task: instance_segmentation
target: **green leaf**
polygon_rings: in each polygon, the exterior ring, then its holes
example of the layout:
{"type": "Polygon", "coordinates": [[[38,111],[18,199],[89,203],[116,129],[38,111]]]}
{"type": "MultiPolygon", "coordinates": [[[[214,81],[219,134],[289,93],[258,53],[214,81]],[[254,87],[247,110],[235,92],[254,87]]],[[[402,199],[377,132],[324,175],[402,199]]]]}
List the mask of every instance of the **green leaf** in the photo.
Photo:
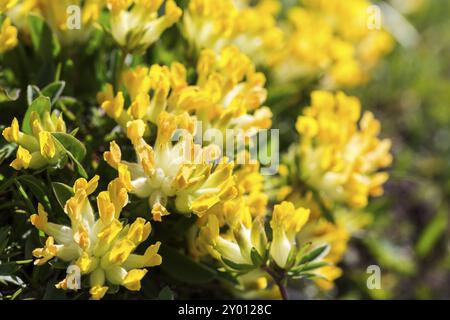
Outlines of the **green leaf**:
{"type": "Polygon", "coordinates": [[[309,271],[326,266],[331,264],[324,261],[318,261],[320,262],[315,262],[307,263],[291,269],[291,272],[296,275],[304,272],[309,271]]]}
{"type": "Polygon", "coordinates": [[[73,189],[69,186],[63,183],[57,182],[52,182],[52,188],[56,198],[61,207],[64,208],[65,204],[69,198],[71,198],[74,194],[73,189]]]}
{"type": "Polygon", "coordinates": [[[311,246],[312,245],[312,241],[311,243],[310,241],[306,243],[298,250],[295,261],[295,264],[298,265],[303,256],[311,246]]]}
{"type": "Polygon", "coordinates": [[[308,253],[303,256],[299,263],[299,265],[307,263],[316,259],[329,250],[329,245],[327,244],[325,244],[314,249],[308,253]]]}
{"type": "Polygon", "coordinates": [[[50,97],[51,99],[51,105],[54,105],[61,95],[65,87],[66,83],[63,81],[56,81],[48,85],[43,89],[42,88],[41,94],[44,96],[50,97]]]}
{"type": "Polygon", "coordinates": [[[390,241],[386,239],[381,239],[377,237],[371,236],[363,239],[363,242],[367,247],[369,251],[379,263],[381,267],[389,268],[395,271],[404,275],[411,275],[415,273],[417,269],[415,261],[411,255],[408,251],[402,250],[402,247],[398,246],[394,244],[390,241]]]}
{"type": "Polygon", "coordinates": [[[22,184],[21,184],[18,179],[14,180],[14,184],[15,184],[17,189],[24,200],[27,206],[28,210],[30,214],[35,214],[36,212],[35,208],[27,193],[24,189],[22,184]]]}
{"type": "Polygon", "coordinates": [[[427,256],[436,243],[441,237],[447,228],[448,222],[448,209],[441,209],[433,218],[424,229],[419,238],[416,244],[415,250],[418,257],[423,258],[427,256]]]}
{"type": "Polygon", "coordinates": [[[68,155],[75,164],[77,169],[78,174],[82,177],[87,179],[88,177],[88,175],[84,168],[78,160],[68,151],[67,152],[68,155]]]}
{"type": "Polygon", "coordinates": [[[35,196],[38,201],[44,205],[46,209],[51,209],[49,199],[46,193],[45,187],[42,182],[35,177],[31,175],[22,175],[17,178],[22,184],[25,187],[30,190],[33,195],[35,196]]]}
{"type": "Polygon", "coordinates": [[[41,116],[46,112],[50,112],[51,110],[51,106],[50,99],[47,97],[40,96],[33,101],[27,110],[24,117],[22,124],[22,131],[25,133],[32,134],[32,130],[30,124],[30,117],[32,112],[36,112],[39,116],[41,116]]]}
{"type": "Polygon", "coordinates": [[[260,266],[264,263],[264,259],[263,259],[256,249],[256,248],[253,247],[251,250],[251,257],[252,261],[255,266],[260,266]]]}
{"type": "Polygon", "coordinates": [[[239,271],[249,271],[256,268],[254,267],[256,266],[249,264],[239,264],[227,259],[222,257],[222,260],[224,264],[233,269],[239,271]]]}
{"type": "Polygon", "coordinates": [[[163,258],[163,262],[161,266],[162,270],[178,281],[190,284],[202,284],[207,283],[215,279],[217,272],[214,270],[206,266],[191,259],[191,258],[180,253],[176,250],[163,244],[160,249],[160,253],[163,258]]]}
{"type": "Polygon", "coordinates": [[[14,292],[15,293],[11,296],[10,300],[14,300],[22,293],[23,289],[24,288],[19,288],[18,290],[14,292]]]}
{"type": "Polygon", "coordinates": [[[313,273],[308,273],[304,272],[306,273],[301,273],[298,275],[292,277],[292,279],[310,279],[317,278],[325,280],[329,280],[327,278],[321,275],[313,273]]]}
{"type": "Polygon", "coordinates": [[[60,132],[53,132],[52,135],[63,145],[65,150],[70,152],[78,161],[82,161],[86,155],[86,149],[83,143],[82,143],[77,139],[73,136],[69,134],[60,132]]]}
{"type": "MultiPolygon", "coordinates": [[[[67,150],[63,144],[55,137],[55,142],[57,146],[58,149],[62,152],[66,153],[73,162],[75,163],[78,174],[84,178],[88,178],[88,176],[85,170],[79,160],[73,155],[71,151],[67,150]]],[[[83,144],[83,146],[84,152],[80,149],[74,144],[69,146],[74,149],[78,153],[78,157],[84,153],[85,154],[86,152],[84,146],[83,144]]],[[[56,133],[51,133],[54,134],[56,133]]]]}

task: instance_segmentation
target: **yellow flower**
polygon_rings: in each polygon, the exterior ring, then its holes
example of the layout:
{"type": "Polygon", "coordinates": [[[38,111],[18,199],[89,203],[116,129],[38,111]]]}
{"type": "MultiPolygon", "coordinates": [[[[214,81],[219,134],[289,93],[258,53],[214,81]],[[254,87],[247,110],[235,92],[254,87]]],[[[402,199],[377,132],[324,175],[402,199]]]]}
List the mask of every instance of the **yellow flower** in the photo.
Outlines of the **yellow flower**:
{"type": "Polygon", "coordinates": [[[127,169],[130,174],[130,192],[141,198],[148,198],[154,221],[161,221],[161,217],[169,214],[166,208],[169,199],[174,199],[177,210],[185,214],[194,213],[199,216],[203,215],[214,206],[236,196],[237,192],[232,173],[234,164],[223,161],[216,166],[204,156],[215,149],[215,145],[203,148],[198,145],[194,144],[192,134],[186,134],[179,142],[171,142],[172,135],[178,127],[186,130],[192,127],[187,119],[187,114],[176,116],[163,112],[159,116],[157,137],[154,145],[150,146],[143,137],[146,127],[145,123],[141,120],[130,121],[127,125],[127,136],[132,141],[136,154],[137,162],[133,163],[121,160],[121,152],[116,143],[112,142],[109,151],[104,154],[105,160],[120,172],[121,168],[127,169]]]}
{"type": "MultiPolygon", "coordinates": [[[[132,291],[140,290],[140,282],[146,273],[146,268],[161,265],[162,259],[158,253],[160,241],[148,247],[143,256],[134,253],[137,247],[148,238],[151,232],[151,224],[140,217],[131,224],[125,226],[119,220],[121,209],[125,206],[123,193],[127,193],[127,182],[123,176],[117,178],[109,183],[108,190],[100,193],[97,199],[99,217],[97,218],[87,197],[94,192],[98,184],[98,175],[89,181],[82,178],[76,181],[73,188],[74,194],[66,203],[65,210],[70,219],[70,226],[61,225],[49,222],[47,214],[41,204],[38,205],[38,214],[31,215],[31,221],[34,226],[48,235],[45,247],[33,250],[33,254],[37,259],[34,264],[41,265],[54,257],[67,261],[79,268],[82,275],[89,275],[91,290],[90,288],[91,299],[101,299],[108,290],[108,285],[121,285],[132,291]],[[118,188],[123,192],[117,192],[118,188]]],[[[57,284],[58,288],[67,289],[67,279],[57,284]]]]}
{"type": "MultiPolygon", "coordinates": [[[[283,269],[286,276],[296,279],[313,274],[320,276],[315,270],[319,270],[323,267],[332,265],[333,260],[329,255],[329,246],[326,241],[328,239],[313,238],[311,231],[306,232],[302,230],[309,217],[309,210],[302,208],[295,208],[291,202],[285,202],[275,205],[270,223],[272,234],[271,239],[266,236],[265,220],[263,216],[252,218],[247,202],[244,198],[226,202],[222,208],[223,212],[218,214],[211,212],[198,233],[195,229],[191,229],[189,236],[191,253],[198,257],[202,256],[208,253],[220,262],[230,272],[239,274],[239,279],[250,284],[248,280],[255,280],[254,276],[258,275],[258,271],[268,272],[272,278],[274,273],[269,271],[283,269]]],[[[264,277],[265,283],[265,287],[268,281],[264,277]]]]}
{"type": "Polygon", "coordinates": [[[77,0],[37,0],[37,12],[42,15],[45,20],[50,26],[64,45],[73,45],[77,43],[85,42],[89,37],[93,28],[94,23],[98,20],[101,11],[103,7],[103,0],[89,0],[85,1],[77,0]],[[80,8],[79,16],[77,15],[79,11],[70,11],[69,8],[80,8]]]}
{"type": "Polygon", "coordinates": [[[279,5],[274,1],[262,1],[255,6],[251,6],[247,3],[236,4],[237,1],[227,0],[218,1],[210,0],[191,0],[183,18],[183,31],[186,37],[193,47],[198,51],[205,48],[218,52],[228,45],[236,45],[246,54],[252,57],[253,61],[258,64],[270,64],[272,61],[272,57],[276,51],[281,49],[283,45],[283,34],[280,28],[276,26],[275,14],[277,13],[279,5]]]}
{"type": "Polygon", "coordinates": [[[309,216],[309,210],[302,208],[296,209],[292,203],[284,201],[280,204],[274,206],[272,218],[270,223],[273,233],[273,238],[270,250],[271,257],[280,268],[286,268],[288,264],[288,257],[292,254],[291,250],[296,250],[296,234],[299,233],[302,228],[308,220],[309,216]]]}
{"type": "Polygon", "coordinates": [[[2,12],[2,6],[5,13],[11,20],[14,25],[22,32],[28,35],[29,34],[28,17],[29,13],[39,14],[37,8],[39,0],[0,0],[0,12],[2,12]]]}
{"type": "Polygon", "coordinates": [[[49,159],[53,158],[55,156],[56,150],[55,145],[53,141],[53,139],[51,135],[52,134],[47,131],[43,131],[39,132],[39,139],[40,151],[43,156],[49,159]]]}
{"type": "Polygon", "coordinates": [[[47,111],[40,116],[36,112],[32,112],[29,119],[29,123],[32,133],[25,133],[19,130],[19,121],[15,118],[13,119],[10,127],[5,128],[2,133],[3,137],[9,142],[13,142],[19,145],[17,152],[16,159],[10,164],[15,170],[27,169],[41,169],[48,165],[55,165],[61,158],[65,156],[64,152],[58,148],[55,139],[52,135],[53,132],[66,132],[66,125],[61,114],[57,115],[57,112],[51,113],[47,111]]]}
{"type": "Polygon", "coordinates": [[[11,25],[11,21],[10,18],[5,18],[5,19],[2,24],[0,30],[0,54],[2,54],[16,47],[18,43],[17,35],[18,33],[17,28],[11,25]]]}
{"type": "MultiPolygon", "coordinates": [[[[201,229],[197,240],[199,246],[204,246],[209,253],[220,261],[228,268],[232,270],[236,268],[235,264],[255,268],[261,267],[255,264],[252,257],[252,250],[255,250],[260,257],[265,257],[267,248],[267,238],[263,226],[262,219],[258,218],[252,221],[248,208],[244,204],[235,211],[235,218],[234,222],[230,221],[230,229],[228,233],[224,234],[220,234],[220,228],[219,221],[216,216],[212,214],[208,215],[208,221],[201,229]]],[[[261,264],[264,262],[261,258],[261,264]]]]}
{"type": "Polygon", "coordinates": [[[346,204],[355,208],[362,208],[366,206],[370,196],[380,196],[383,192],[382,185],[388,180],[388,173],[378,171],[390,165],[392,157],[389,151],[391,143],[388,139],[380,140],[378,136],[380,132],[380,124],[370,112],[366,112],[361,116],[361,108],[359,100],[354,97],[350,97],[341,92],[334,94],[322,91],[312,92],[311,106],[305,109],[302,116],[298,118],[296,127],[300,135],[300,143],[296,148],[299,160],[301,176],[296,178],[316,190],[326,203],[333,202],[346,204]]]}
{"type": "Polygon", "coordinates": [[[391,50],[393,45],[393,39],[382,29],[369,29],[367,25],[367,9],[372,4],[366,0],[351,0],[343,2],[338,0],[328,1],[303,1],[302,4],[289,9],[288,14],[288,28],[286,28],[286,45],[283,49],[278,51],[274,58],[274,74],[277,81],[285,82],[304,77],[316,76],[322,73],[321,86],[330,88],[343,87],[352,87],[364,83],[370,78],[370,74],[381,58],[391,50]]]}
{"type": "Polygon", "coordinates": [[[32,158],[32,156],[27,149],[25,149],[21,146],[19,146],[16,155],[16,159],[9,165],[12,167],[16,170],[27,169],[30,165],[32,158]]]}
{"type": "Polygon", "coordinates": [[[343,273],[341,268],[338,267],[333,265],[329,265],[331,266],[325,266],[316,270],[315,272],[319,277],[315,279],[315,283],[322,289],[325,290],[329,290],[333,288],[334,284],[334,280],[342,276],[343,273]]]}
{"type": "Polygon", "coordinates": [[[117,43],[128,52],[133,53],[142,53],[151,45],[158,40],[163,32],[179,20],[182,14],[181,10],[173,0],[169,0],[165,1],[164,15],[159,15],[159,11],[163,1],[129,0],[107,0],[107,5],[111,13],[110,21],[111,25],[111,33],[117,43]]]}
{"type": "MultiPolygon", "coordinates": [[[[185,67],[181,64],[176,62],[169,66],[152,65],[149,69],[141,66],[133,70],[127,70],[122,77],[124,87],[131,99],[131,103],[128,109],[124,109],[124,93],[120,91],[115,93],[109,83],[102,92],[98,94],[97,98],[102,108],[112,118],[126,131],[129,120],[140,120],[157,124],[160,114],[166,112],[178,115],[188,113],[202,124],[202,129],[207,130],[211,128],[217,129],[224,133],[226,129],[235,129],[237,134],[250,136],[260,129],[268,129],[271,125],[271,113],[269,108],[261,106],[266,99],[265,78],[263,74],[255,71],[255,67],[251,60],[234,46],[226,46],[218,55],[209,49],[201,52],[197,66],[197,80],[195,84],[189,85],[187,79],[187,73],[185,67]]],[[[195,121],[187,119],[192,128],[188,128],[189,132],[194,130],[195,121]]]]}
{"type": "Polygon", "coordinates": [[[0,0],[0,13],[2,13],[12,8],[17,2],[17,0],[0,0]]]}
{"type": "Polygon", "coordinates": [[[99,300],[103,298],[106,293],[108,289],[108,287],[104,286],[95,286],[91,288],[89,292],[91,295],[91,299],[94,300],[99,300]]]}
{"type": "Polygon", "coordinates": [[[124,98],[122,92],[118,92],[116,96],[114,96],[113,89],[112,85],[106,84],[105,91],[101,92],[97,95],[97,99],[101,105],[102,109],[105,110],[106,114],[112,118],[117,120],[121,116],[124,109],[124,98]]]}
{"type": "Polygon", "coordinates": [[[55,257],[57,253],[57,248],[54,244],[54,238],[50,236],[50,237],[47,238],[46,243],[44,248],[39,248],[35,249],[32,253],[34,257],[39,258],[33,262],[36,265],[42,265],[46,263],[49,260],[55,257]]]}

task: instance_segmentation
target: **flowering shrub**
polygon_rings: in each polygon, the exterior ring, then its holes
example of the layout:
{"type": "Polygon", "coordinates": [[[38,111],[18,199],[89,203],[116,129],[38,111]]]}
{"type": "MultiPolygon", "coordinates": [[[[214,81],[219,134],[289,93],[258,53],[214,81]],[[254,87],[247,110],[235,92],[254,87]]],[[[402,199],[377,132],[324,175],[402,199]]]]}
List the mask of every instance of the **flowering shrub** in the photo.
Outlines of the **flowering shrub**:
{"type": "Polygon", "coordinates": [[[287,7],[283,1],[135,0],[0,0],[0,103],[3,140],[0,151],[0,283],[7,297],[57,298],[62,297],[102,299],[118,293],[121,297],[156,298],[165,292],[176,298],[192,298],[199,287],[220,297],[281,298],[328,295],[345,272],[340,265],[354,235],[363,238],[373,219],[369,207],[374,198],[382,196],[392,159],[391,140],[383,135],[383,125],[359,98],[346,90],[367,84],[380,61],[394,48],[395,40],[383,26],[371,30],[366,23],[370,1],[303,1],[287,7]]]}

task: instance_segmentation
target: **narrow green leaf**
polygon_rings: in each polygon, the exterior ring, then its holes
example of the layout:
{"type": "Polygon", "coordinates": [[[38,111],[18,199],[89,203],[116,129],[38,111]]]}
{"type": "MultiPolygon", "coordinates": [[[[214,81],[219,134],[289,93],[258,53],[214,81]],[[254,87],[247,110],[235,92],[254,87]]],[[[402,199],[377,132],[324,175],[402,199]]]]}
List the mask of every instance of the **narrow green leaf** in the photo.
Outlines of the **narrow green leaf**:
{"type": "Polygon", "coordinates": [[[19,289],[15,291],[13,295],[12,295],[10,299],[13,300],[14,300],[20,295],[23,290],[23,288],[19,288],[19,289]]]}
{"type": "Polygon", "coordinates": [[[325,244],[314,249],[308,253],[303,256],[299,263],[299,265],[307,263],[316,259],[323,254],[326,253],[327,250],[329,250],[329,245],[327,244],[325,244]]]}
{"type": "Polygon", "coordinates": [[[264,260],[258,252],[256,248],[253,247],[251,250],[251,257],[252,261],[255,266],[261,266],[263,264],[264,260]]]}
{"type": "Polygon", "coordinates": [[[72,135],[66,133],[58,132],[53,132],[52,135],[63,145],[65,149],[71,153],[78,161],[82,161],[86,155],[86,149],[83,143],[81,142],[72,135]]]}
{"type": "Polygon", "coordinates": [[[298,265],[303,256],[311,246],[312,245],[312,241],[311,243],[310,241],[306,243],[298,250],[295,261],[295,264],[298,265]]]}
{"type": "Polygon", "coordinates": [[[29,198],[21,183],[17,180],[15,180],[14,183],[15,184],[17,189],[24,200],[28,208],[29,213],[31,214],[35,214],[36,212],[36,211],[32,202],[29,198]]]}
{"type": "Polygon", "coordinates": [[[41,94],[50,98],[51,100],[51,104],[54,105],[61,95],[65,87],[66,83],[63,81],[56,81],[48,85],[43,89],[41,90],[41,94]]]}
{"type": "Polygon", "coordinates": [[[22,175],[17,178],[22,184],[25,187],[30,190],[32,194],[36,197],[37,200],[45,206],[45,208],[49,209],[51,208],[49,199],[46,193],[45,187],[40,180],[39,180],[35,177],[31,175],[22,175]]]}
{"type": "Polygon", "coordinates": [[[299,266],[292,269],[291,270],[292,273],[295,274],[301,273],[323,267],[328,265],[330,264],[324,261],[320,261],[318,262],[313,262],[304,264],[299,266]]]}
{"type": "Polygon", "coordinates": [[[239,264],[227,259],[222,257],[222,259],[223,263],[232,269],[239,271],[249,271],[256,268],[256,267],[250,264],[239,264]]]}
{"type": "Polygon", "coordinates": [[[447,228],[448,224],[448,210],[445,208],[437,212],[433,218],[424,229],[419,238],[416,244],[415,250],[419,258],[425,258],[443,234],[447,228]]]}
{"type": "Polygon", "coordinates": [[[52,182],[52,188],[56,198],[61,207],[64,208],[65,204],[69,198],[70,198],[74,195],[73,190],[71,187],[63,183],[57,182],[52,182]]]}
{"type": "MultiPolygon", "coordinates": [[[[71,151],[67,150],[61,142],[55,137],[55,141],[57,148],[63,152],[65,152],[70,159],[75,163],[78,174],[84,178],[88,178],[88,176],[84,168],[77,158],[73,155],[71,151]]],[[[71,148],[74,148],[75,151],[80,153],[78,153],[79,158],[83,153],[84,152],[79,149],[73,147],[76,145],[71,145],[71,148]]]]}

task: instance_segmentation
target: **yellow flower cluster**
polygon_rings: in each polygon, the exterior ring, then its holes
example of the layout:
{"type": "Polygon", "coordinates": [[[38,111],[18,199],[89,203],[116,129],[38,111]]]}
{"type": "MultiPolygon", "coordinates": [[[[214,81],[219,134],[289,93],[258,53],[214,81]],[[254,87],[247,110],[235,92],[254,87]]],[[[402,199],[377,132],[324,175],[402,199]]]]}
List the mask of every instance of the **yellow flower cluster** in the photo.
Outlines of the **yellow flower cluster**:
{"type": "Polygon", "coordinates": [[[206,48],[219,52],[224,46],[232,44],[237,45],[243,52],[252,57],[253,61],[258,64],[269,62],[276,51],[281,49],[283,45],[283,34],[280,28],[276,24],[275,15],[279,9],[279,5],[276,1],[270,0],[265,0],[260,2],[255,6],[250,6],[248,1],[243,1],[223,0],[219,1],[211,0],[191,0],[183,18],[183,31],[186,37],[191,44],[197,51],[206,48]]]}
{"type": "MultiPolygon", "coordinates": [[[[5,7],[4,11],[6,15],[10,18],[14,25],[22,32],[26,30],[28,31],[28,15],[32,12],[38,14],[38,0],[15,0],[13,1],[9,1],[10,5],[5,7]]],[[[0,8],[0,12],[2,11],[0,8]]]]}
{"type": "Polygon", "coordinates": [[[2,0],[5,4],[0,4],[0,12],[4,11],[6,14],[20,30],[29,33],[28,17],[30,14],[37,15],[43,18],[57,36],[61,43],[66,46],[74,45],[80,43],[85,42],[89,37],[104,5],[102,0],[88,0],[84,1],[80,0],[20,0],[8,1],[2,0]]]}
{"type": "Polygon", "coordinates": [[[160,35],[180,19],[182,12],[173,0],[169,0],[165,1],[164,15],[159,15],[160,8],[164,0],[151,1],[145,0],[107,0],[107,6],[110,12],[111,33],[117,43],[126,51],[132,53],[143,53],[152,44],[159,39],[160,35]]]}
{"type": "Polygon", "coordinates": [[[234,181],[233,172],[233,164],[224,159],[215,166],[214,162],[221,153],[214,144],[203,148],[193,142],[193,136],[185,133],[178,142],[173,143],[171,139],[177,127],[192,130],[192,124],[187,114],[177,116],[164,112],[159,115],[157,137],[153,148],[142,138],[147,126],[141,119],[128,122],[127,135],[132,142],[136,153],[137,162],[132,163],[121,160],[121,152],[119,147],[115,142],[111,143],[110,150],[104,154],[105,160],[113,167],[120,171],[122,167],[128,169],[131,175],[131,192],[141,198],[148,198],[149,203],[154,220],[161,221],[161,217],[169,214],[166,208],[169,198],[174,199],[177,211],[184,214],[194,214],[201,216],[220,202],[235,198],[237,191],[234,181]]]}
{"type": "Polygon", "coordinates": [[[186,69],[182,64],[175,62],[170,67],[158,65],[154,65],[149,68],[140,66],[133,70],[129,70],[124,73],[122,81],[131,102],[127,110],[125,107],[125,97],[123,91],[114,92],[113,86],[108,84],[103,92],[98,94],[98,100],[105,112],[125,129],[128,121],[140,119],[157,125],[159,115],[164,112],[180,115],[186,112],[195,117],[195,120],[201,121],[203,130],[214,128],[223,132],[227,129],[241,129],[249,135],[259,129],[269,128],[271,124],[271,113],[269,108],[261,106],[266,99],[265,78],[263,74],[255,71],[254,65],[249,58],[232,45],[223,49],[219,55],[210,50],[204,50],[200,55],[197,65],[197,81],[193,86],[187,83],[186,69]]]}
{"type": "Polygon", "coordinates": [[[122,49],[129,53],[142,53],[152,44],[159,39],[160,35],[180,19],[182,12],[173,0],[165,0],[164,15],[158,15],[164,0],[153,1],[143,0],[38,0],[22,0],[8,1],[2,0],[0,7],[0,12],[5,11],[21,29],[28,30],[27,15],[32,14],[40,15],[56,34],[63,45],[68,46],[85,42],[89,37],[102,12],[106,5],[110,12],[109,20],[110,24],[109,29],[113,37],[122,49]]]}
{"type": "MultiPolygon", "coordinates": [[[[5,128],[2,133],[4,138],[9,142],[13,142],[19,144],[15,160],[10,164],[15,170],[28,169],[40,169],[50,165],[55,165],[65,155],[59,147],[55,138],[52,133],[66,133],[66,126],[61,113],[45,111],[41,115],[34,111],[30,114],[29,121],[29,127],[31,128],[29,133],[22,132],[19,128],[19,121],[14,117],[10,127],[5,128]]],[[[50,104],[49,98],[37,98],[49,104],[50,104]]]]}
{"type": "Polygon", "coordinates": [[[368,25],[369,18],[368,9],[372,4],[366,0],[350,0],[346,1],[334,0],[324,1],[308,0],[302,2],[302,5],[289,9],[288,18],[290,26],[286,31],[286,47],[279,52],[274,68],[277,81],[285,81],[303,77],[314,76],[323,74],[322,85],[326,87],[349,87],[363,83],[368,80],[370,70],[377,64],[381,57],[390,51],[393,45],[392,39],[380,26],[370,29],[368,25]]]}
{"type": "MultiPolygon", "coordinates": [[[[76,181],[73,188],[74,194],[65,204],[65,212],[70,220],[70,227],[49,222],[48,215],[41,204],[39,204],[38,213],[31,216],[31,221],[34,226],[48,235],[45,246],[34,250],[32,254],[36,257],[35,264],[40,266],[55,257],[71,263],[68,269],[73,265],[79,268],[81,275],[89,275],[91,299],[101,299],[109,289],[107,284],[124,286],[129,290],[136,291],[140,290],[140,282],[147,272],[146,268],[161,265],[162,259],[158,253],[160,241],[148,247],[143,255],[133,253],[138,246],[147,239],[151,232],[151,225],[142,218],[137,218],[131,225],[125,225],[119,221],[121,210],[127,204],[130,181],[127,181],[128,175],[122,172],[119,177],[109,183],[107,191],[101,191],[97,197],[98,218],[87,197],[97,189],[99,177],[97,176],[88,181],[82,178],[76,181]]],[[[55,286],[62,289],[71,289],[68,277],[55,286]]]]}
{"type": "Polygon", "coordinates": [[[103,0],[88,0],[84,1],[78,0],[36,0],[34,9],[33,11],[42,16],[52,29],[64,45],[72,45],[76,43],[84,42],[88,39],[94,23],[99,19],[100,12],[103,7],[103,0]]]}
{"type": "Polygon", "coordinates": [[[319,244],[317,240],[313,246],[309,239],[303,242],[299,242],[301,231],[309,218],[310,210],[302,208],[296,209],[292,203],[285,201],[274,206],[270,222],[272,233],[271,239],[266,235],[265,226],[265,216],[252,217],[249,207],[244,201],[235,202],[234,208],[228,210],[224,226],[223,227],[215,214],[208,215],[208,221],[200,230],[196,243],[197,247],[210,253],[213,257],[222,262],[225,268],[233,272],[247,273],[254,272],[242,280],[246,282],[257,282],[259,289],[264,289],[267,285],[267,276],[259,274],[257,270],[268,271],[276,282],[278,277],[268,270],[280,270],[283,275],[287,274],[293,278],[308,277],[317,270],[317,275],[324,277],[324,281],[334,280],[326,276],[333,276],[333,272],[336,272],[337,268],[329,264],[324,257],[328,255],[328,245],[319,244]]]}
{"type": "Polygon", "coordinates": [[[358,99],[339,92],[335,95],[329,92],[316,91],[311,94],[311,106],[304,109],[303,114],[298,118],[296,128],[300,135],[300,142],[297,148],[299,165],[298,178],[309,187],[318,192],[325,202],[345,204],[353,208],[362,208],[367,205],[369,196],[380,196],[383,192],[382,185],[388,180],[388,173],[378,171],[390,165],[392,161],[392,157],[390,153],[391,141],[387,139],[382,140],[378,138],[380,131],[380,123],[376,120],[371,112],[366,112],[361,116],[361,106],[358,99]]]}
{"type": "Polygon", "coordinates": [[[16,47],[18,43],[17,35],[18,33],[17,28],[12,25],[11,22],[10,18],[5,18],[0,28],[0,54],[2,54],[16,47]]]}

